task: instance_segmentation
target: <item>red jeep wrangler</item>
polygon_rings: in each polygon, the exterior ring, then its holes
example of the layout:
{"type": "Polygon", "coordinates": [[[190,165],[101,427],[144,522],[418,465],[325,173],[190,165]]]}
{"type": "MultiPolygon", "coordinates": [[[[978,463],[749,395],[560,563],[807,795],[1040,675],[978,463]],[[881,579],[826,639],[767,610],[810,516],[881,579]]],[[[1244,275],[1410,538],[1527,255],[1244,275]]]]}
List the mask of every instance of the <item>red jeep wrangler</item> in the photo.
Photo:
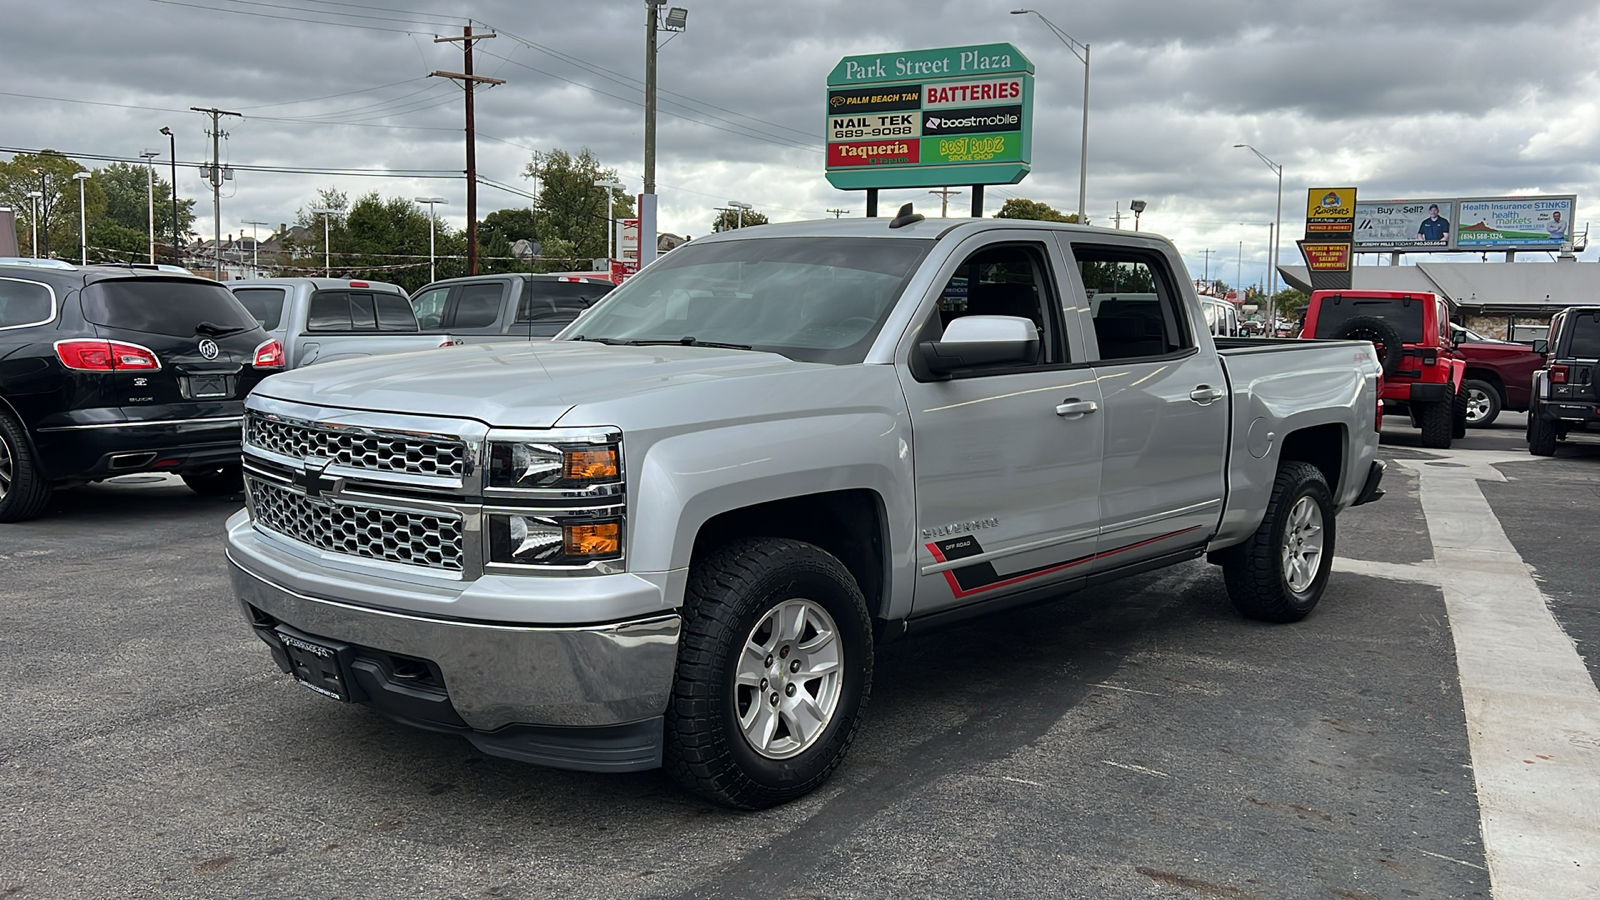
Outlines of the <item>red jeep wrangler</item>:
{"type": "Polygon", "coordinates": [[[1420,427],[1423,447],[1449,449],[1453,438],[1464,437],[1467,420],[1467,394],[1462,388],[1466,363],[1452,355],[1448,302],[1430,292],[1358,291],[1313,291],[1307,311],[1302,336],[1308,338],[1369,340],[1376,346],[1383,369],[1383,386],[1381,394],[1386,412],[1407,412],[1414,426],[1420,427]]]}

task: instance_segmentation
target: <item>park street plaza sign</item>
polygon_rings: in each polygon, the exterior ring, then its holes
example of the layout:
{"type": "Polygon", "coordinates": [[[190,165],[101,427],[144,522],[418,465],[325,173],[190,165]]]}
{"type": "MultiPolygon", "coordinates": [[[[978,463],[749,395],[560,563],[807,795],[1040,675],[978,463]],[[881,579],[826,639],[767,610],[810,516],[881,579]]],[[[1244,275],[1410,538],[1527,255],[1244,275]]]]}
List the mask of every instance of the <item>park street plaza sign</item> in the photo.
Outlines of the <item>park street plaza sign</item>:
{"type": "Polygon", "coordinates": [[[827,79],[826,174],[833,187],[848,190],[1018,183],[1030,172],[1034,66],[1014,45],[1001,43],[845,57],[834,68],[827,79]]]}

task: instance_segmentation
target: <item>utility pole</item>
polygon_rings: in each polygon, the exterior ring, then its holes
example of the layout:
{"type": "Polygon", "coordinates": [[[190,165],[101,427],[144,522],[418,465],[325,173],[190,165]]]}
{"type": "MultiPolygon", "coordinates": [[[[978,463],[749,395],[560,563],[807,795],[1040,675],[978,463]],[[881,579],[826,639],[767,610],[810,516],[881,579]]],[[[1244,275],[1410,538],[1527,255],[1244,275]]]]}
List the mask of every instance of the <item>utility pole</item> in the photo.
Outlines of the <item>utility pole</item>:
{"type": "Polygon", "coordinates": [[[949,195],[958,195],[964,192],[958,190],[954,190],[948,187],[944,187],[928,191],[931,194],[937,194],[941,196],[941,218],[947,217],[949,195]]]}
{"type": "MultiPolygon", "coordinates": [[[[212,119],[212,125],[209,133],[212,139],[212,158],[207,180],[211,183],[213,191],[214,221],[214,271],[216,280],[223,281],[222,272],[220,218],[220,190],[223,174],[220,164],[220,117],[224,115],[242,118],[242,114],[213,108],[191,107],[191,110],[208,114],[212,119]]],[[[176,188],[174,183],[174,196],[176,188]]]]}
{"type": "Polygon", "coordinates": [[[1209,247],[1203,251],[1205,255],[1205,264],[1203,280],[1209,283],[1209,258],[1213,251],[1209,247]]]}
{"type": "Polygon", "coordinates": [[[475,115],[474,99],[475,87],[480,83],[491,85],[505,84],[505,80],[473,75],[473,46],[476,41],[497,37],[494,32],[474,35],[470,24],[463,27],[463,35],[459,37],[435,37],[434,43],[461,42],[464,56],[464,71],[460,73],[437,71],[430,73],[430,77],[444,77],[461,82],[465,93],[466,183],[468,275],[478,275],[478,256],[476,210],[475,115]]]}
{"type": "Polygon", "coordinates": [[[1120,209],[1120,201],[1116,201],[1114,220],[1116,230],[1120,230],[1123,216],[1120,209]]]}
{"type": "Polygon", "coordinates": [[[831,208],[826,210],[826,212],[834,214],[836,219],[840,217],[844,214],[850,213],[850,210],[831,208]]]}

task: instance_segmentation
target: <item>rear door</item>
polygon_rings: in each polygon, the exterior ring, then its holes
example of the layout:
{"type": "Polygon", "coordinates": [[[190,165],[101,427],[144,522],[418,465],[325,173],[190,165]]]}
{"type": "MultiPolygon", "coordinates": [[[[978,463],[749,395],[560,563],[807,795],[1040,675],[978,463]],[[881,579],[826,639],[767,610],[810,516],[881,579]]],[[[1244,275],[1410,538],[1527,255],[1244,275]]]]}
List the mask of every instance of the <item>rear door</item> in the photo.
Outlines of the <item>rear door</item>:
{"type": "Polygon", "coordinates": [[[516,281],[507,277],[498,279],[458,284],[453,289],[439,330],[447,332],[464,343],[486,343],[504,340],[511,327],[512,316],[508,294],[516,287],[516,281]]]}
{"type": "Polygon", "coordinates": [[[130,418],[190,418],[238,413],[239,402],[265,374],[252,367],[255,349],[268,338],[256,320],[227,289],[213,282],[183,279],[137,278],[95,281],[84,288],[82,302],[83,317],[94,326],[98,337],[148,349],[160,363],[156,370],[115,371],[111,376],[117,401],[130,418]]]}
{"type": "Polygon", "coordinates": [[[1077,287],[1088,299],[1091,327],[1085,330],[1103,403],[1104,453],[1099,492],[1100,530],[1093,572],[1108,571],[1192,548],[1213,534],[1222,510],[1230,403],[1224,374],[1203,322],[1192,322],[1179,276],[1166,254],[1149,245],[1097,237],[1069,241],[1077,287]]]}

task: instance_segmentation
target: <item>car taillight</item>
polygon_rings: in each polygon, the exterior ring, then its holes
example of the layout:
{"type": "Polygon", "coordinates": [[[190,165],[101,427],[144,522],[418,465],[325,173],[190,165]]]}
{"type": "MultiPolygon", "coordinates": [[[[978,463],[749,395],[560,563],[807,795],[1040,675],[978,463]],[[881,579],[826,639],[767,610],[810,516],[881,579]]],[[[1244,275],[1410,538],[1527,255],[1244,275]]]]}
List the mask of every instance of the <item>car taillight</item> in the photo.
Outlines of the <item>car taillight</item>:
{"type": "Polygon", "coordinates": [[[282,369],[285,364],[285,353],[282,345],[277,339],[271,339],[257,346],[254,352],[252,366],[258,369],[282,369]]]}
{"type": "Polygon", "coordinates": [[[58,358],[67,368],[82,371],[156,371],[162,367],[153,351],[142,346],[116,341],[93,339],[76,339],[57,342],[55,348],[58,358]]]}
{"type": "Polygon", "coordinates": [[[1375,431],[1381,432],[1383,417],[1383,409],[1384,409],[1382,396],[1384,387],[1384,381],[1383,376],[1380,371],[1377,377],[1377,395],[1375,419],[1375,431]]]}
{"type": "Polygon", "coordinates": [[[1551,384],[1566,384],[1568,380],[1568,365],[1551,365],[1549,372],[1549,376],[1551,384]]]}

